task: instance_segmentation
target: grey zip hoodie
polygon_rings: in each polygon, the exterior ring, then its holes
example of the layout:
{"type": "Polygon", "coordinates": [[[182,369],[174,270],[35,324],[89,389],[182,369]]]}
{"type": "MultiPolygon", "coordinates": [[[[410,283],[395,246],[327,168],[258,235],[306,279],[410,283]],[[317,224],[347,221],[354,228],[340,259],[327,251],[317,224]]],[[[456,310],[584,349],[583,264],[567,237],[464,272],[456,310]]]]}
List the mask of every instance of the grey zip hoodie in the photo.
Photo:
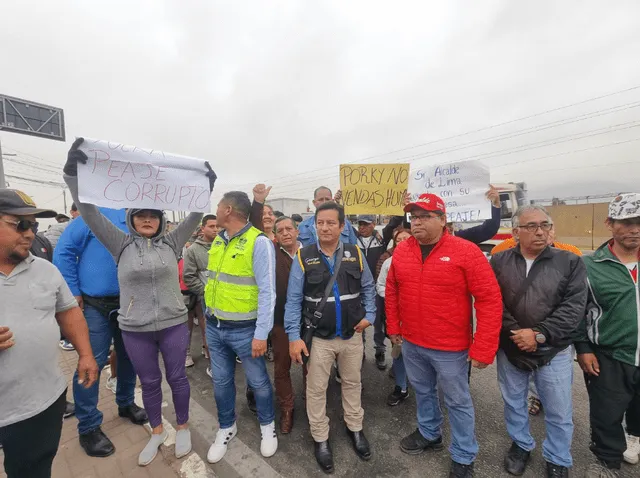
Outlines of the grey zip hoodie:
{"type": "Polygon", "coordinates": [[[118,320],[121,330],[133,332],[145,332],[162,330],[183,323],[187,322],[187,309],[184,303],[180,289],[177,263],[184,246],[203,218],[203,213],[192,213],[173,231],[166,233],[167,226],[166,217],[162,217],[159,231],[155,238],[146,239],[135,231],[131,214],[127,210],[126,221],[131,233],[127,234],[114,225],[102,215],[96,206],[80,202],[78,195],[77,177],[64,175],[64,179],[85,222],[96,237],[113,256],[118,267],[118,277],[120,289],[120,306],[118,320]]]}
{"type": "Polygon", "coordinates": [[[184,262],[183,279],[190,292],[198,296],[203,296],[205,287],[208,279],[208,265],[209,251],[212,244],[201,239],[197,239],[184,254],[184,262]]]}

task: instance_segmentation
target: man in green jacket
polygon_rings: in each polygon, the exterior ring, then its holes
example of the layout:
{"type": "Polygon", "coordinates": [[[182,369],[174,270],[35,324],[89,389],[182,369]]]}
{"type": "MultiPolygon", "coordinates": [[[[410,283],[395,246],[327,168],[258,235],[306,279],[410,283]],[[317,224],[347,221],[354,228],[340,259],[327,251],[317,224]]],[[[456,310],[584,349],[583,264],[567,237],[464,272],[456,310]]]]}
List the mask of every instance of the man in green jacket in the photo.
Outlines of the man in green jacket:
{"type": "MultiPolygon", "coordinates": [[[[640,194],[620,194],[610,204],[606,223],[612,234],[612,239],[603,245],[591,256],[585,257],[590,291],[586,317],[579,329],[575,344],[579,363],[588,378],[587,385],[590,401],[590,421],[592,433],[591,448],[599,462],[589,466],[586,478],[617,477],[627,445],[622,424],[624,414],[631,402],[640,396],[640,291],[638,285],[638,263],[640,251],[640,194]]],[[[640,431],[628,429],[628,434],[635,435],[640,431]]],[[[627,417],[628,427],[631,421],[627,417]]]]}

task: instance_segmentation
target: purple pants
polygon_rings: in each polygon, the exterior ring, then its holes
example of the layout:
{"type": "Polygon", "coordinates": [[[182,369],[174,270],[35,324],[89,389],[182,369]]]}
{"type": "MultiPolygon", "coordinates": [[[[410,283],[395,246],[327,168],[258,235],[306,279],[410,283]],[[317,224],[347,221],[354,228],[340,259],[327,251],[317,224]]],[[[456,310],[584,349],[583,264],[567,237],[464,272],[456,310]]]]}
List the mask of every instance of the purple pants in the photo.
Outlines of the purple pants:
{"type": "Polygon", "coordinates": [[[178,425],[182,425],[188,421],[189,413],[190,387],[186,373],[185,363],[189,341],[189,333],[187,325],[183,323],[163,330],[151,332],[136,332],[122,331],[122,336],[127,353],[141,382],[143,404],[149,418],[150,426],[154,428],[162,424],[161,406],[162,402],[162,392],[161,388],[162,376],[158,357],[161,352],[164,363],[167,381],[171,388],[178,425]]]}

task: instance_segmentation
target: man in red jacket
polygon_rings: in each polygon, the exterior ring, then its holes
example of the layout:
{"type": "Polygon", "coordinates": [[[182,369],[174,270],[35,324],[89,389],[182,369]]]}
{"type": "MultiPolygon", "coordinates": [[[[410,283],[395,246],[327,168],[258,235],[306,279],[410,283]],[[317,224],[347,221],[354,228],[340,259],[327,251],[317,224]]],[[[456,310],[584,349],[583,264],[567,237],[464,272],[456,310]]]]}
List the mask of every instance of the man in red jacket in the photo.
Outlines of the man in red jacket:
{"type": "Polygon", "coordinates": [[[445,204],[441,198],[432,194],[422,194],[417,201],[406,206],[405,211],[410,212],[412,237],[401,243],[395,250],[386,285],[386,301],[387,327],[392,343],[401,345],[407,374],[416,392],[418,429],[401,441],[401,450],[409,454],[418,454],[427,449],[439,450],[443,448],[441,427],[443,420],[438,397],[437,386],[442,390],[448,411],[452,437],[450,449],[452,460],[450,477],[465,478],[473,476],[473,466],[478,450],[475,434],[475,417],[467,378],[468,360],[475,367],[481,369],[492,363],[497,351],[502,318],[502,303],[500,290],[492,270],[483,253],[475,244],[449,234],[445,227],[447,221],[445,204]],[[475,300],[477,324],[475,336],[472,341],[472,296],[475,300]]]}

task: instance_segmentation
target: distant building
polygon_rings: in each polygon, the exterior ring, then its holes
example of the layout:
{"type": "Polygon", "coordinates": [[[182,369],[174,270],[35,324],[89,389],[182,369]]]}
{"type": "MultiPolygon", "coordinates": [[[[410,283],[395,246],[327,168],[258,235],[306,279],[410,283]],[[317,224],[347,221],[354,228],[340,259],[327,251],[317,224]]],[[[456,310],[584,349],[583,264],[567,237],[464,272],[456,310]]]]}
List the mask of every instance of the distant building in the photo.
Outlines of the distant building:
{"type": "Polygon", "coordinates": [[[309,210],[309,201],[305,199],[289,198],[278,198],[274,199],[268,199],[267,202],[274,210],[280,211],[285,214],[283,215],[290,216],[293,214],[301,214],[301,215],[309,210]]]}

